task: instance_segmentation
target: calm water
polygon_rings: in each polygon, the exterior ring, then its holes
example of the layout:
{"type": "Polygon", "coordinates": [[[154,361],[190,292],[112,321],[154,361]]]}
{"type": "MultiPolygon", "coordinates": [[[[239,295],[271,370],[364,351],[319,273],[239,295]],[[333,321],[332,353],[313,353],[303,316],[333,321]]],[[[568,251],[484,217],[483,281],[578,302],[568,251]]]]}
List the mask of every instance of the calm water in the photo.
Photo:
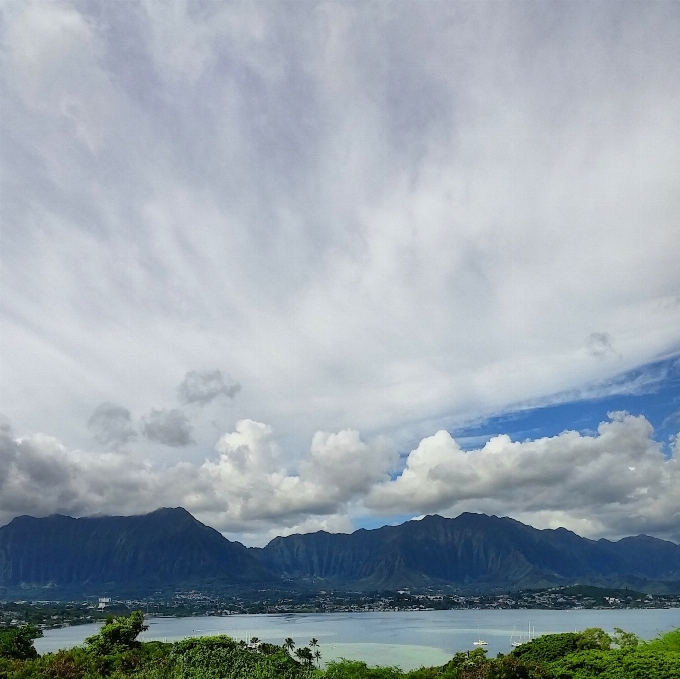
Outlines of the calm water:
{"type": "MultiPolygon", "coordinates": [[[[488,642],[489,656],[511,651],[510,641],[514,633],[515,639],[531,625],[537,635],[600,627],[611,633],[616,626],[632,632],[647,640],[680,625],[680,609],[659,610],[521,611],[462,610],[416,612],[255,615],[236,615],[224,617],[156,618],[148,619],[149,629],[140,639],[174,641],[193,636],[227,634],[238,639],[256,636],[261,640],[279,644],[289,635],[301,646],[307,645],[311,637],[318,638],[324,662],[341,657],[364,660],[370,664],[396,665],[406,670],[425,665],[442,665],[456,652],[475,648],[472,643],[480,637],[488,642]]],[[[35,641],[38,652],[43,653],[80,644],[99,628],[94,624],[46,631],[44,637],[35,641]]]]}

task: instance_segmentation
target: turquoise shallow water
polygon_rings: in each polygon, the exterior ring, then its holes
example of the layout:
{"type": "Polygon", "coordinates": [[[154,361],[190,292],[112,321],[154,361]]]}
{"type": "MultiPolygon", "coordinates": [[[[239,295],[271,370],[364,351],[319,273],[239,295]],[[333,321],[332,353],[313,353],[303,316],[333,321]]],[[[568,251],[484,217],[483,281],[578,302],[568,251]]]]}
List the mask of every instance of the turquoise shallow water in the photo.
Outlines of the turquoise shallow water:
{"type": "MultiPolygon", "coordinates": [[[[237,615],[222,617],[155,618],[148,619],[149,630],[140,637],[145,640],[162,640],[173,641],[192,636],[227,634],[238,639],[256,636],[265,641],[280,644],[288,636],[304,647],[313,636],[319,640],[324,661],[342,657],[365,660],[370,664],[396,665],[406,670],[425,665],[443,664],[456,652],[474,648],[473,642],[480,637],[488,642],[487,649],[490,656],[511,651],[511,636],[517,637],[531,625],[537,635],[599,627],[611,632],[617,626],[649,640],[658,634],[680,626],[680,609],[658,610],[574,610],[570,611],[512,610],[460,610],[440,611],[267,615],[237,615]]],[[[48,631],[34,643],[40,654],[80,644],[98,629],[98,625],[85,625],[48,631]]]]}

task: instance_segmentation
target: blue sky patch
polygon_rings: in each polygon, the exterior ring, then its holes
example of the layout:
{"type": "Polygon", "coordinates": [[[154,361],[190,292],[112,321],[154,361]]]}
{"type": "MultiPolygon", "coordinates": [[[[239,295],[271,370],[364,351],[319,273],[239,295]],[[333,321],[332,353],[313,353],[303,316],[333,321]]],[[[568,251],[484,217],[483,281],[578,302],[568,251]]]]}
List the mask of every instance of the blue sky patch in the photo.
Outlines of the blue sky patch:
{"type": "Polygon", "coordinates": [[[554,436],[566,430],[575,430],[585,434],[596,432],[598,424],[607,420],[607,413],[614,411],[627,411],[634,415],[644,415],[654,427],[656,439],[663,443],[667,453],[670,438],[680,431],[680,358],[676,356],[648,364],[626,372],[607,382],[595,385],[577,394],[556,395],[555,400],[560,401],[549,406],[521,407],[470,426],[460,428],[451,432],[461,446],[467,450],[478,448],[495,435],[508,434],[513,440],[520,441],[554,436]],[[605,395],[589,396],[594,393],[605,395]]]}

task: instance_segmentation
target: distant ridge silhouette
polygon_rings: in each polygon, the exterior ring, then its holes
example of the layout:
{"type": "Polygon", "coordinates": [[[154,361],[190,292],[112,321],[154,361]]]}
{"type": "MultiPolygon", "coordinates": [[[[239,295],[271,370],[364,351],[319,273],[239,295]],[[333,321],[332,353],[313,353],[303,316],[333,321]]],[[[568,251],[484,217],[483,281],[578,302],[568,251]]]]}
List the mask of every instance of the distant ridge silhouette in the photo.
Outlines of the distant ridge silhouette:
{"type": "Polygon", "coordinates": [[[225,539],[218,531],[204,525],[182,508],[162,508],[146,515],[132,516],[103,516],[78,518],[56,515],[40,518],[21,516],[0,529],[0,584],[8,588],[45,587],[96,590],[102,586],[112,591],[127,589],[143,591],[166,590],[173,587],[212,586],[259,582],[275,578],[242,544],[225,539]]]}
{"type": "Polygon", "coordinates": [[[231,586],[258,587],[342,588],[368,590],[410,587],[454,587],[463,591],[508,590],[580,583],[633,588],[645,591],[680,591],[680,545],[644,535],[615,541],[587,539],[565,529],[539,530],[509,518],[466,513],[452,520],[435,515],[416,521],[370,530],[360,529],[351,534],[314,533],[275,538],[265,548],[249,548],[226,539],[217,530],[207,527],[182,508],[164,508],[141,516],[101,516],[76,519],[60,515],[38,518],[23,516],[0,528],[0,588],[10,591],[50,588],[52,595],[60,591],[97,592],[135,591],[141,593],[177,588],[215,590],[231,586]]]}
{"type": "Polygon", "coordinates": [[[324,532],[275,538],[261,552],[262,561],[269,569],[296,580],[323,580],[368,588],[396,589],[403,586],[454,585],[462,588],[497,589],[530,588],[580,582],[638,586],[650,581],[665,581],[669,583],[680,580],[680,545],[647,536],[628,537],[617,542],[589,540],[563,528],[552,530],[539,530],[512,519],[465,512],[453,520],[434,515],[399,525],[332,535],[324,532]]]}

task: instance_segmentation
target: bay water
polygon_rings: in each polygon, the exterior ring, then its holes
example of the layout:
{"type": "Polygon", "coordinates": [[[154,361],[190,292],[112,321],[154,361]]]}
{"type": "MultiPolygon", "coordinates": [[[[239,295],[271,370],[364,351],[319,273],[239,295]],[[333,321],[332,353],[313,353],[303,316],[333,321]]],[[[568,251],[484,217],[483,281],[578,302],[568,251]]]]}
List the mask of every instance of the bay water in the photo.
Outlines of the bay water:
{"type": "MultiPolygon", "coordinates": [[[[474,641],[485,640],[489,657],[512,650],[511,641],[526,640],[530,628],[535,635],[581,630],[590,627],[600,627],[611,634],[616,626],[635,633],[642,638],[649,639],[680,626],[680,609],[610,610],[469,610],[303,614],[207,616],[178,618],[151,617],[146,621],[150,628],[140,636],[141,640],[176,641],[187,637],[226,634],[234,638],[248,640],[253,637],[280,645],[286,637],[292,637],[298,646],[307,646],[312,636],[318,639],[323,663],[342,657],[366,661],[372,665],[392,665],[407,670],[422,666],[441,665],[448,661],[455,652],[475,649],[474,641]]],[[[40,654],[82,644],[85,638],[97,632],[99,624],[45,630],[45,636],[35,641],[36,648],[40,654]]]]}

